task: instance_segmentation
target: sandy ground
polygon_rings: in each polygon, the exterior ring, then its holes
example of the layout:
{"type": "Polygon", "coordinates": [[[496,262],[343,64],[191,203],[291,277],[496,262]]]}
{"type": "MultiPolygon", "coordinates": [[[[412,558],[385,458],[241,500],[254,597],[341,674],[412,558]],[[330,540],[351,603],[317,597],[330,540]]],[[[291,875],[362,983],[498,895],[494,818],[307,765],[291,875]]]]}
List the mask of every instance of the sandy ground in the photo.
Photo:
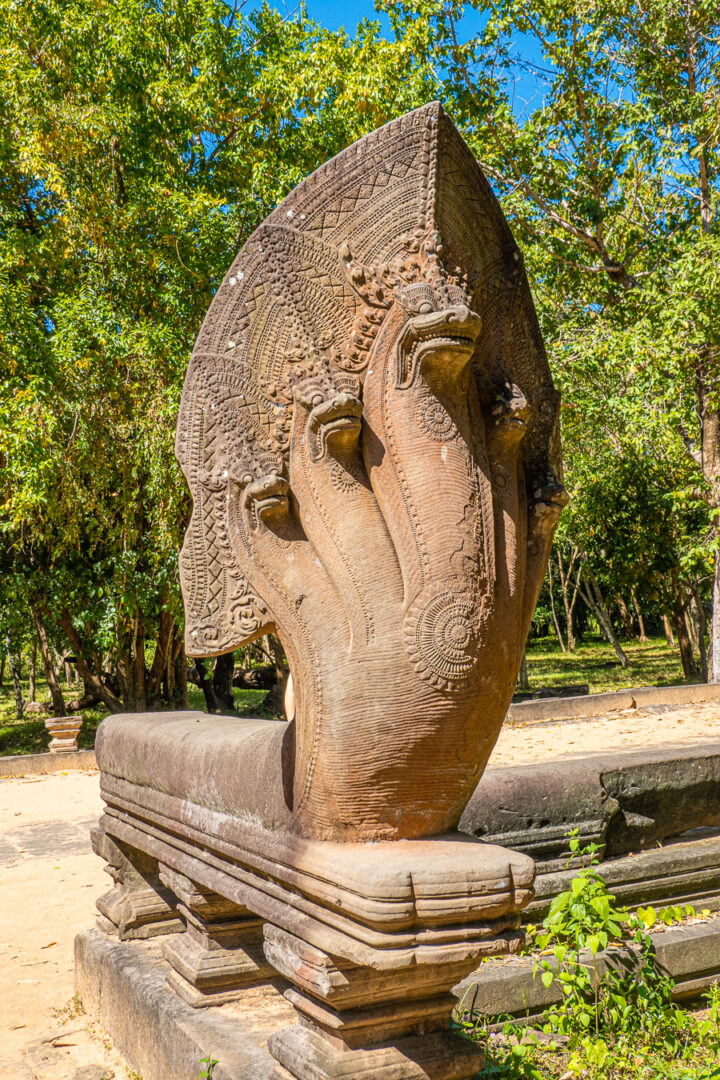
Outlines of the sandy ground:
{"type": "MultiPolygon", "coordinates": [[[[133,1076],[98,1029],[82,1014],[77,1014],[73,999],[73,940],[76,933],[94,923],[94,900],[111,885],[100,860],[90,851],[89,830],[101,813],[98,774],[73,772],[45,777],[0,780],[0,1079],[9,1080],[126,1080],[133,1076]]],[[[490,764],[517,764],[551,757],[606,752],[611,749],[720,741],[720,705],[710,703],[663,711],[633,710],[579,722],[507,726],[501,734],[490,764]]]]}
{"type": "Polygon", "coordinates": [[[114,1052],[104,1045],[100,1033],[76,1010],[73,1000],[73,941],[76,934],[94,923],[94,900],[111,885],[101,862],[90,850],[89,827],[97,820],[101,808],[98,774],[70,773],[43,777],[0,780],[0,1077],[4,1080],[124,1080],[130,1075],[114,1052]]]}
{"type": "Polygon", "coordinates": [[[582,721],[569,721],[530,725],[525,723],[508,724],[503,728],[490,760],[490,765],[507,765],[527,763],[554,757],[581,756],[623,749],[695,744],[705,744],[720,740],[720,702],[711,702],[659,711],[647,708],[627,710],[582,721]]]}

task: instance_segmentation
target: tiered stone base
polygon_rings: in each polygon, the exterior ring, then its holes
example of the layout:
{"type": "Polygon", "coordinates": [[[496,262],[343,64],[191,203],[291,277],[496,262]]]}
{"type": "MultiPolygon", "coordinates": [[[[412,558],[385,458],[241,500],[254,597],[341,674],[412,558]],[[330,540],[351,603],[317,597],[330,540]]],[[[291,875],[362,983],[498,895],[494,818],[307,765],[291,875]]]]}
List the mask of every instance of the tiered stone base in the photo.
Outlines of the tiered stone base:
{"type": "Polygon", "coordinates": [[[69,753],[78,751],[78,737],[83,721],[81,716],[70,716],[66,717],[53,717],[45,720],[45,726],[51,737],[48,750],[52,753],[69,753]]]}
{"type": "Polygon", "coordinates": [[[111,1033],[115,1046],[144,1080],[197,1080],[203,1058],[217,1059],[212,1080],[280,1080],[300,1076],[339,1078],[360,1076],[369,1080],[457,1080],[474,1075],[483,1063],[479,1048],[450,1031],[410,1037],[370,1049],[351,1049],[336,1039],[335,1046],[317,1032],[294,1022],[298,1014],[282,993],[284,985],[280,979],[245,989],[230,1006],[198,1008],[185,1003],[167,984],[173,970],[161,954],[171,938],[121,942],[94,928],[78,935],[75,942],[75,984],[86,1011],[111,1033]]]}
{"type": "MultiPolygon", "coordinates": [[[[94,833],[94,848],[106,861],[114,887],[99,900],[98,937],[81,936],[79,991],[145,1080],[196,1080],[202,1056],[224,1061],[213,1080],[471,1080],[484,1064],[482,1050],[448,1029],[454,1004],[451,989],[485,957],[514,952],[520,944],[520,911],[532,897],[533,863],[529,858],[455,833],[401,842],[339,843],[265,829],[247,817],[210,807],[151,785],[102,771],[102,793],[108,807],[94,833]],[[141,1008],[162,1013],[171,1030],[178,1016],[186,1017],[178,1046],[187,1046],[187,1033],[199,1030],[186,1011],[218,1018],[239,1064],[230,1070],[213,1044],[216,1025],[202,1047],[197,1040],[185,1054],[184,1072],[171,1062],[180,1051],[162,1034],[165,1058],[148,1048],[143,1028],[129,1026],[125,1012],[107,997],[120,996],[130,1011],[141,1008]],[[275,1060],[268,1074],[266,1058],[244,1071],[247,1023],[264,1032],[263,1054],[275,1060]],[[283,1024],[270,1031],[266,1010],[269,987],[275,1002],[281,987],[283,1024]],[[153,959],[153,994],[149,998],[136,971],[153,959]],[[104,967],[112,968],[113,991],[103,996],[104,967]]],[[[127,753],[139,754],[135,718],[126,718],[132,736],[127,753]]],[[[132,775],[149,753],[144,741],[141,754],[127,771],[132,775]]]]}
{"type": "Polygon", "coordinates": [[[295,1020],[294,1010],[285,1000],[277,983],[247,989],[242,998],[220,1008],[192,1008],[166,985],[172,970],[162,956],[162,944],[170,939],[157,938],[147,941],[117,941],[96,928],[80,933],[75,942],[75,986],[86,1010],[111,1036],[116,1047],[143,1080],[197,1080],[202,1068],[200,1060],[209,1056],[219,1062],[213,1072],[213,1080],[271,1080],[276,1063],[267,1048],[268,1040],[295,1020]]]}

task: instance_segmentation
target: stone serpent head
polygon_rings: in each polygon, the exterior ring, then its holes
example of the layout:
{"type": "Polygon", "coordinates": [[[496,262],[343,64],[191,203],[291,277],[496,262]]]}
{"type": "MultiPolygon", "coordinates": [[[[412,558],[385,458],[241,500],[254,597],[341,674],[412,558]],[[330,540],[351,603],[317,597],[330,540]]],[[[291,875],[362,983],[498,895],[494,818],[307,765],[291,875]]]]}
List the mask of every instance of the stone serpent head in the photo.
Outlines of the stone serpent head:
{"type": "Polygon", "coordinates": [[[181,563],[192,652],[220,652],[273,628],[285,644],[293,675],[292,719],[284,735],[273,814],[293,830],[312,836],[382,838],[421,836],[444,831],[456,823],[492,749],[512,693],[564,492],[559,477],[557,406],[519,253],[478,167],[437,105],[382,130],[386,153],[364,157],[361,143],[295,191],[244,247],[213,304],[188,373],[177,447],[194,494],[195,509],[181,563]],[[367,174],[374,169],[391,176],[374,208],[367,174]],[[408,176],[408,162],[423,160],[424,147],[433,182],[408,176]],[[332,209],[353,198],[350,217],[332,209]]]}

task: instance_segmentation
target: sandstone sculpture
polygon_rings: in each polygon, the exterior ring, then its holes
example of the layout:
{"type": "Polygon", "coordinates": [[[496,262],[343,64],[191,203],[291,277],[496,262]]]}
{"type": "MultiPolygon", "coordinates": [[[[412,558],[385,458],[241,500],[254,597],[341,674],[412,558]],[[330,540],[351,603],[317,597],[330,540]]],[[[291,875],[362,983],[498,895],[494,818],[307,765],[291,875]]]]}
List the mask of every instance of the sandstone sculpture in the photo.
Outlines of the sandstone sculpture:
{"type": "Polygon", "coordinates": [[[519,909],[531,898],[532,860],[453,832],[492,750],[511,696],[564,491],[560,481],[557,394],[552,385],[521,257],[495,197],[466,145],[436,102],[401,118],[350,147],[299,185],[246,243],[217,292],[197,341],[187,376],[178,426],[177,450],[195,505],[180,563],[190,655],[220,655],[272,629],[284,643],[293,676],[286,724],[189,713],[111,717],[100,728],[97,751],[107,809],[94,841],[114,869],[115,890],[99,904],[105,921],[126,935],[164,933],[177,918],[186,931],[165,946],[173,988],[194,1005],[226,1001],[273,969],[286,977],[301,1023],[271,1040],[278,1078],[469,1078],[480,1066],[479,1050],[446,1031],[452,1000],[448,990],[485,955],[516,947],[519,909]],[[148,890],[156,897],[157,921],[148,918],[148,890]]]}

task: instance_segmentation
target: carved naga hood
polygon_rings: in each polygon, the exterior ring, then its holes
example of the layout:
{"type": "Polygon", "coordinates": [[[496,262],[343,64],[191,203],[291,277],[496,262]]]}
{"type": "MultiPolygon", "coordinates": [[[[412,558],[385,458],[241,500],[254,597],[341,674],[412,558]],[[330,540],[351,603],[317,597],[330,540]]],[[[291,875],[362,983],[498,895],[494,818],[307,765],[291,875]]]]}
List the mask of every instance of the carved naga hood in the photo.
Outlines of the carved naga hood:
{"type": "MultiPolygon", "coordinates": [[[[254,579],[252,555],[244,558],[242,537],[234,537],[228,490],[251,487],[269,476],[278,478],[282,491],[268,491],[264,509],[293,489],[290,444],[294,413],[303,394],[311,403],[334,393],[360,400],[373,348],[390,313],[400,305],[407,319],[448,309],[474,312],[472,370],[480,403],[486,411],[519,395],[524,401],[522,455],[527,496],[547,508],[558,502],[559,446],[556,429],[557,403],[519,250],[498,203],[476,160],[437,101],[392,122],[358,141],[313,173],[284,200],[244,245],[218,290],[196,342],[183,393],[175,448],[193,495],[194,510],[179,564],[186,611],[186,645],[189,656],[218,656],[285,622],[268,588],[254,579]]],[[[438,441],[445,436],[448,416],[429,399],[422,421],[438,441]]],[[[398,386],[412,378],[413,339],[398,351],[398,386]]],[[[352,472],[336,468],[335,488],[355,484],[352,472]]],[[[405,605],[413,603],[412,587],[405,581],[405,605]]]]}

